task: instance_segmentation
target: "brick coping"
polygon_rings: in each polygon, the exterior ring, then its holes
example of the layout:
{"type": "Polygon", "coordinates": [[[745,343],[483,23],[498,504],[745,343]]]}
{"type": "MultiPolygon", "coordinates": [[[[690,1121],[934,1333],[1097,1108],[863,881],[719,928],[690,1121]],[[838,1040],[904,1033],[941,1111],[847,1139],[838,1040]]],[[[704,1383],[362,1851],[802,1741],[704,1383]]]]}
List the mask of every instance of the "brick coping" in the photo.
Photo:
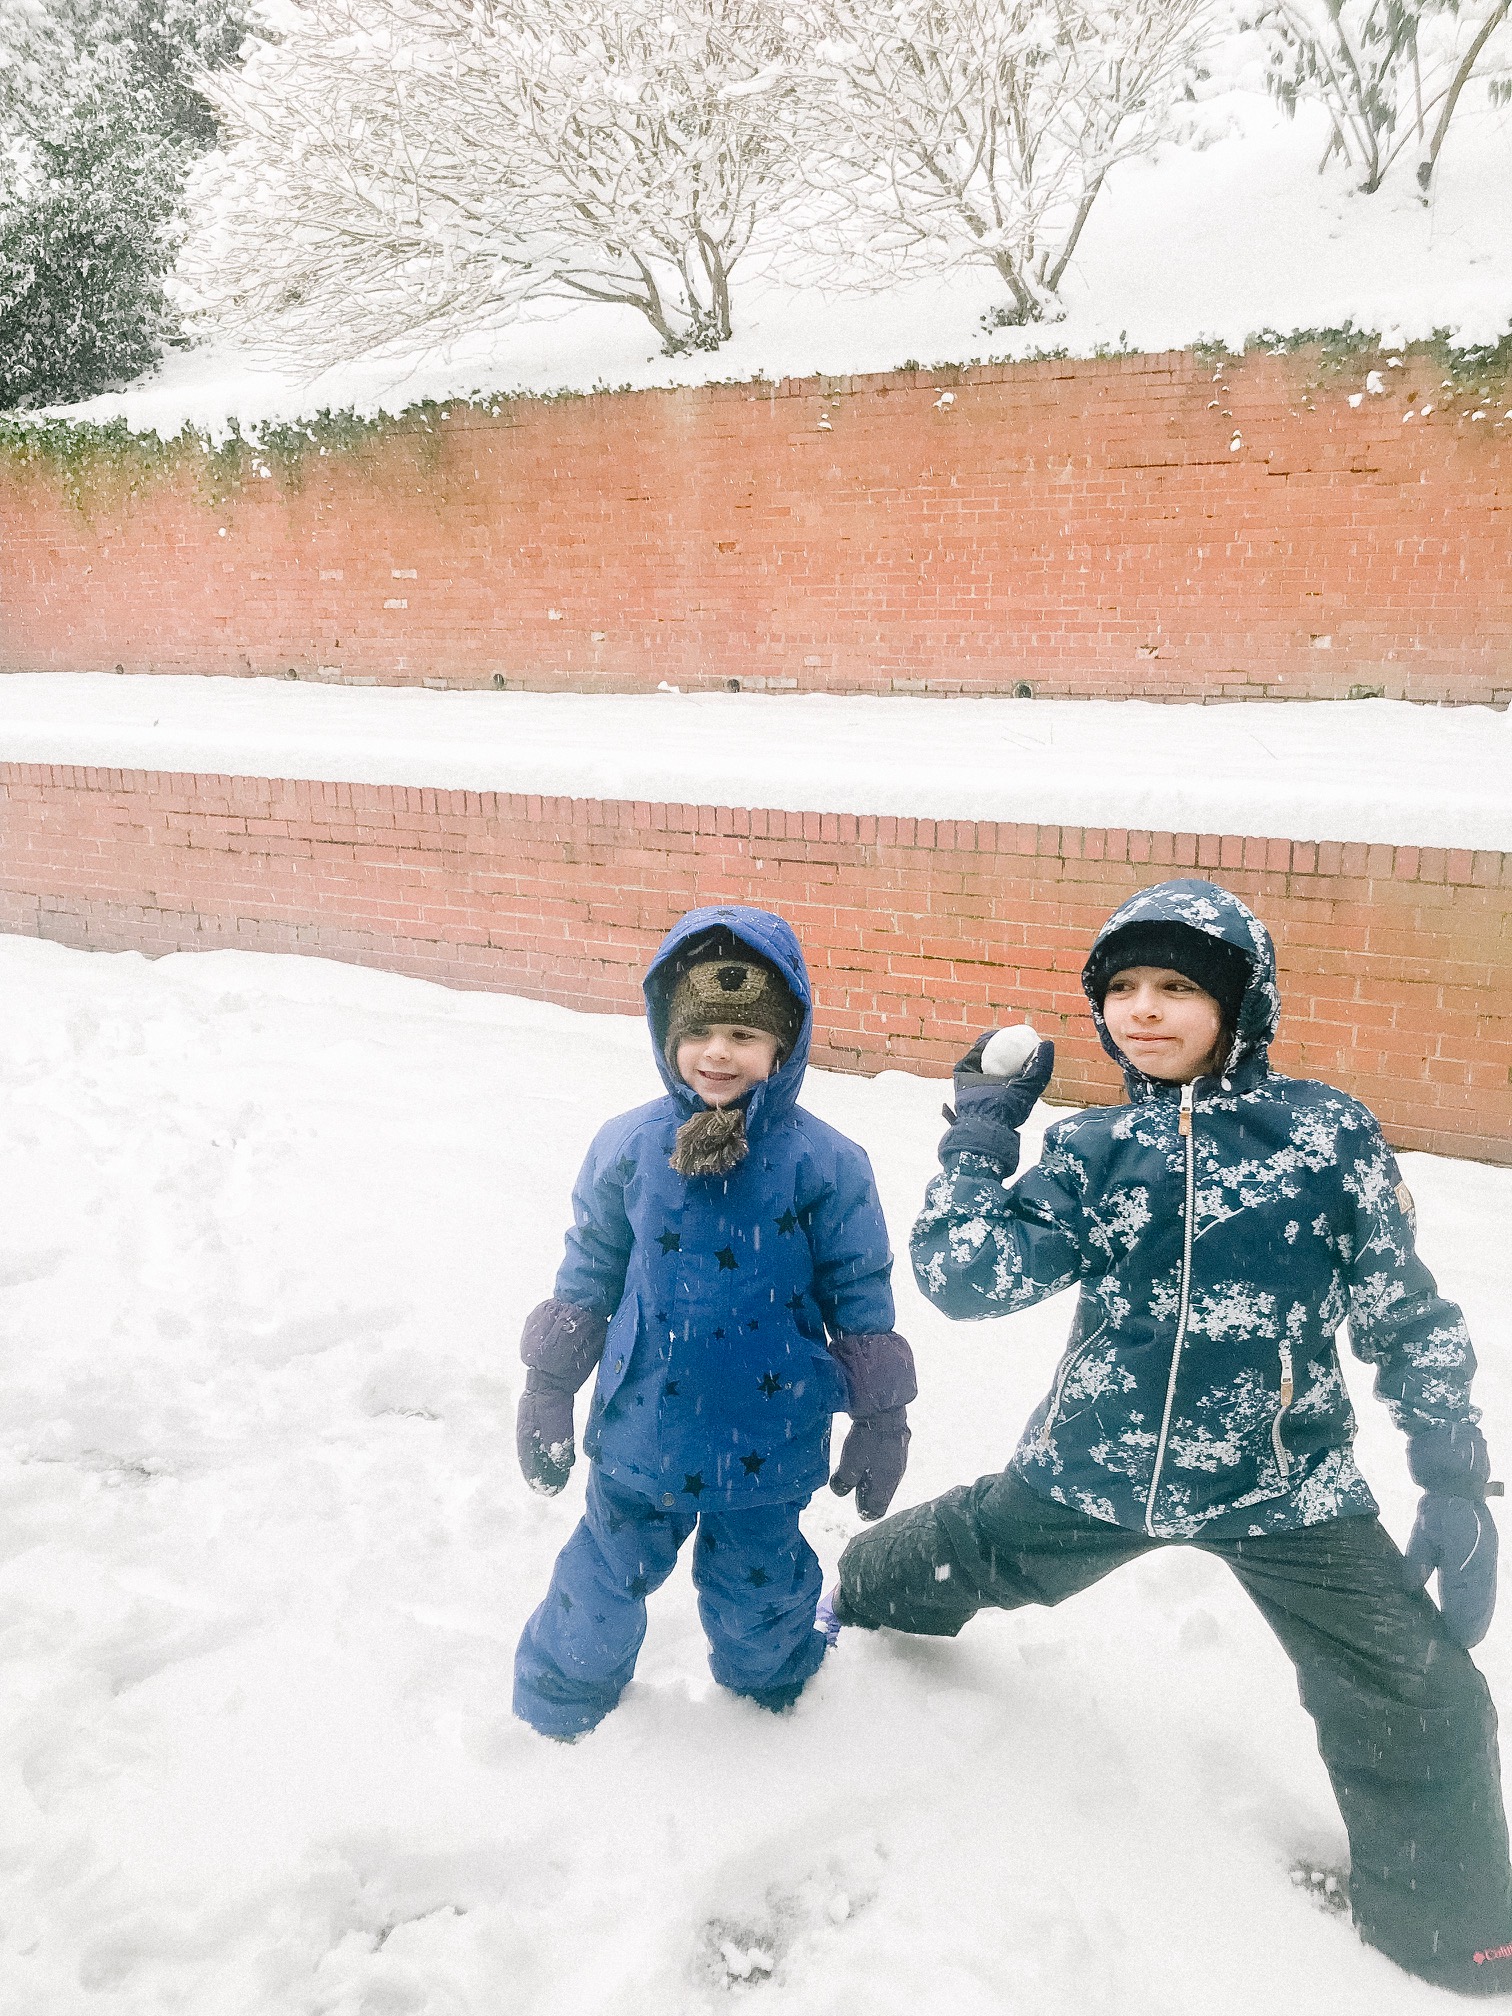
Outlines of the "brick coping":
{"type": "Polygon", "coordinates": [[[1198,870],[1262,870],[1273,873],[1490,888],[1512,887],[1512,851],[1435,848],[1360,842],[1308,841],[1195,832],[731,807],[658,801],[255,777],[236,772],[173,772],[0,761],[0,778],[65,790],[138,792],[211,810],[213,796],[235,797],[248,790],[271,806],[307,804],[383,817],[504,818],[575,827],[627,826],[640,831],[961,850],[986,855],[1018,855],[1198,870]]]}

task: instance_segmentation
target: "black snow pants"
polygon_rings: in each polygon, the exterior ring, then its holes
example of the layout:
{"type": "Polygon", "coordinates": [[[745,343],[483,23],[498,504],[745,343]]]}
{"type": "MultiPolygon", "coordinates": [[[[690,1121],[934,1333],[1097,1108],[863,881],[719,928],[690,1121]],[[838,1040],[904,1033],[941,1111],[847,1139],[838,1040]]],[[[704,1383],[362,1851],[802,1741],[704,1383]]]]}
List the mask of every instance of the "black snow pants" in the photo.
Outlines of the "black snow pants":
{"type": "MultiPolygon", "coordinates": [[[[1404,1586],[1401,1554],[1376,1518],[1356,1517],[1263,1537],[1190,1541],[1227,1562],[1290,1656],[1349,1835],[1351,1908],[1362,1937],[1414,1974],[1472,1994],[1512,1988],[1512,1873],[1501,1793],[1495,1712],[1484,1681],[1467,1653],[1450,1638],[1431,1599],[1404,1586]]],[[[1011,1470],[981,1479],[880,1523],[848,1544],[841,1561],[837,1613],[842,1623],[953,1637],[979,1609],[1056,1604],[1153,1547],[1174,1544],[1093,1519],[1039,1496],[1011,1470]]]]}

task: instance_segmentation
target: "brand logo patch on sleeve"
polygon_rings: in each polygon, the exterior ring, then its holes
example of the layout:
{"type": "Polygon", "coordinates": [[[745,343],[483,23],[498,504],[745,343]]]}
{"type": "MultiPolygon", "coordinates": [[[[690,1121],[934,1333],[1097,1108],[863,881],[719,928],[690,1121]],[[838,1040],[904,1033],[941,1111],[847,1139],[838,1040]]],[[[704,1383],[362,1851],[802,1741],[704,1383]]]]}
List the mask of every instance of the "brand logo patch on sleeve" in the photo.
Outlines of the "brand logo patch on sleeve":
{"type": "Polygon", "coordinates": [[[1413,1195],[1404,1181],[1399,1181],[1395,1187],[1395,1196],[1402,1214],[1410,1219],[1415,1218],[1415,1205],[1413,1195]]]}

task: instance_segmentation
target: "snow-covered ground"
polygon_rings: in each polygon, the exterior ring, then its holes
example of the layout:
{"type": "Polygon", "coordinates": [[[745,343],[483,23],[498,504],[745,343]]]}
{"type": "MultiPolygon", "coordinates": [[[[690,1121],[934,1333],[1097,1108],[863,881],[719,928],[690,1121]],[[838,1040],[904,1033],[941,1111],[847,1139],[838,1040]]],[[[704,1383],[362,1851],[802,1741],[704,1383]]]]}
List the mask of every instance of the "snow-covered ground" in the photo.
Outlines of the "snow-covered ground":
{"type": "MultiPolygon", "coordinates": [[[[32,2016],[682,2016],[746,2006],[778,2016],[1240,2016],[1264,2007],[1370,2016],[1448,2009],[1295,1894],[1286,1869],[1298,1852],[1337,1858],[1343,1838],[1286,1661],[1222,1567],[1189,1549],[1152,1557],[1060,1610],[983,1618],[955,1644],[849,1633],[792,1715],[775,1720],[714,1690],[684,1566],[655,1601],[641,1673],[618,1713],[576,1747],[552,1746],[509,1718],[510,1651],[581,1501],[530,1496],[511,1453],[519,1321],[552,1282],[572,1172],[597,1123],[657,1087],[643,1028],[317,962],[225,952],[150,962],[0,938],[0,1166],[4,1202],[0,1620],[0,2006],[32,2016]]],[[[900,1315],[922,1367],[906,1502],[1001,1464],[1052,1369],[1069,1315],[1065,1300],[1002,1324],[950,1327],[900,1278],[900,1315]]],[[[1492,1450],[1512,1449],[1512,1172],[1411,1155],[1425,1255],[1469,1313],[1492,1450]]],[[[894,1073],[871,1081],[810,1074],[809,1104],[866,1143],[900,1247],[934,1159],[940,1086],[894,1073]]],[[[1356,1379],[1364,1460],[1400,1538],[1414,1503],[1398,1440],[1356,1379]]],[[[806,1520],[828,1568],[856,1517],[826,1492],[806,1520]]],[[[1481,1659],[1507,1699],[1512,1625],[1503,1617],[1481,1659]]]]}
{"type": "Polygon", "coordinates": [[[70,410],[79,418],[125,414],[134,428],[172,434],[187,421],[219,434],[232,414],[245,424],[317,413],[322,407],[396,411],[426,397],[657,385],[887,370],[902,365],[1019,357],[1049,348],[1086,356],[1101,346],[1153,352],[1215,337],[1236,348],[1254,331],[1357,326],[1395,344],[1445,329],[1458,344],[1495,343],[1512,323],[1512,114],[1490,106],[1478,84],[1462,100],[1427,203],[1420,200],[1408,164],[1374,196],[1359,195],[1347,169],[1317,173],[1328,127],[1316,106],[1289,122],[1260,92],[1232,91],[1202,110],[1207,131],[1223,135],[1207,148],[1167,147],[1156,160],[1115,167],[1063,283],[1064,320],[1015,331],[983,329],[983,317],[1007,298],[998,280],[982,271],[901,279],[883,294],[791,284],[763,276],[755,259],[736,271],[736,335],[716,353],[665,359],[647,323],[634,311],[591,306],[549,313],[494,334],[480,333],[435,354],[353,360],[316,375],[259,364],[223,345],[172,355],[153,379],[70,410]]]}
{"type": "Polygon", "coordinates": [[[92,674],[15,674],[0,681],[0,760],[718,805],[1187,831],[1495,850],[1512,849],[1512,714],[1487,707],[1432,709],[1394,701],[1225,705],[758,695],[441,693],[412,688],[353,689],[269,680],[92,674]]]}

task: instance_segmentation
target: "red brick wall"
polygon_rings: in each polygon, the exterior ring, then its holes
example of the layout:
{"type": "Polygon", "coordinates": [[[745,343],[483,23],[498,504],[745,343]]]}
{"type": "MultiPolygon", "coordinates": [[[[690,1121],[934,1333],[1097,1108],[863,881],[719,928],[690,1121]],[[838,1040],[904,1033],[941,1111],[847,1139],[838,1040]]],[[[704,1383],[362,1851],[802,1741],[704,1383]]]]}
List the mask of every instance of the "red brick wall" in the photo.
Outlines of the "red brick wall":
{"type": "Polygon", "coordinates": [[[1076,1100],[1117,1097],[1115,1076],[1095,1044],[1076,977],[1092,931],[1131,888],[1180,872],[1208,871],[1253,903],[1278,937],[1286,1010],[1280,1068],[1344,1085],[1375,1108],[1395,1144],[1512,1162],[1512,855],[506,796],[432,790],[0,765],[0,927],[82,946],[159,952],[227,946],[313,953],[600,1010],[638,1008],[638,975],[666,927],[691,904],[738,899],[781,910],[800,931],[816,981],[818,1061],[843,1068],[944,1071],[977,1029],[1022,1010],[1060,1044],[1057,1093],[1076,1100]]]}
{"type": "Polygon", "coordinates": [[[51,477],[0,460],[0,670],[107,669],[279,674],[352,680],[633,690],[666,682],[852,691],[920,690],[1092,695],[1346,697],[1352,685],[1382,686],[1390,697],[1483,702],[1512,696],[1512,421],[1444,391],[1428,357],[1386,374],[1387,394],[1347,405],[1365,370],[1327,378],[1315,357],[1254,357],[1221,373],[1186,353],[504,403],[495,415],[462,405],[262,479],[222,497],[198,457],[134,491],[106,469],[84,481],[85,511],[51,477]]]}

